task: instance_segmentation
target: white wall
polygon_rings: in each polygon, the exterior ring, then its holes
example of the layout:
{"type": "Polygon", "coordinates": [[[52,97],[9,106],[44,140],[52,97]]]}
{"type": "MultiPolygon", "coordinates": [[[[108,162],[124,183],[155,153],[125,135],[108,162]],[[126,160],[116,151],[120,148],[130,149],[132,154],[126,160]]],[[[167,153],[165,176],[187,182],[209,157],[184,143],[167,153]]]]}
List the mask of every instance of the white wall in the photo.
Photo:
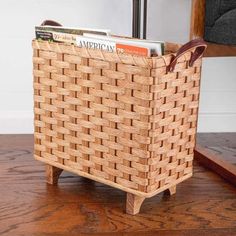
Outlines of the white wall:
{"type": "Polygon", "coordinates": [[[187,42],[189,39],[190,17],[191,13],[190,9],[191,9],[191,0],[149,0],[148,3],[148,18],[147,37],[151,39],[156,39],[166,41],[182,43],[187,42]]]}
{"type": "MultiPolygon", "coordinates": [[[[34,26],[39,24],[45,19],[53,19],[63,23],[64,25],[73,26],[105,28],[110,28],[115,34],[131,35],[131,0],[55,0],[2,0],[0,3],[0,20],[1,24],[0,43],[0,133],[32,133],[33,131],[32,66],[31,59],[32,55],[31,44],[31,40],[34,36],[34,26]]],[[[199,131],[204,132],[215,131],[236,131],[236,122],[234,122],[236,117],[236,97],[235,58],[224,58],[204,59],[203,67],[202,90],[199,126],[199,131]]],[[[149,0],[148,13],[148,37],[150,38],[176,42],[183,42],[188,41],[190,16],[190,0],[157,0],[153,1],[149,0]]]]}
{"type": "Polygon", "coordinates": [[[203,61],[200,102],[199,131],[202,132],[236,132],[236,57],[218,58],[204,58],[203,61]]]}
{"type": "Polygon", "coordinates": [[[46,19],[53,19],[58,21],[65,25],[72,26],[90,27],[99,28],[106,28],[111,29],[113,33],[130,35],[131,31],[131,1],[123,0],[85,0],[6,0],[0,0],[0,20],[1,24],[0,33],[0,133],[33,133],[33,113],[32,109],[33,105],[32,74],[32,58],[31,41],[34,36],[34,26],[39,24],[46,19]]]}

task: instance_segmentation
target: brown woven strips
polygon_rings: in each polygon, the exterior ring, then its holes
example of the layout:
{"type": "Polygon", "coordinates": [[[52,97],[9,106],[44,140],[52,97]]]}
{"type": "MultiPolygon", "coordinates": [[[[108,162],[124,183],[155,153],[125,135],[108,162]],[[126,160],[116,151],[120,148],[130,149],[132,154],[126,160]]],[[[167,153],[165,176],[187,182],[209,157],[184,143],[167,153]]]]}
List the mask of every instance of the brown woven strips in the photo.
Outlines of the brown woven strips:
{"type": "MultiPolygon", "coordinates": [[[[33,41],[34,87],[35,139],[35,158],[44,162],[79,174],[127,191],[148,197],[184,180],[192,175],[193,150],[195,143],[199,95],[201,60],[196,61],[193,67],[189,67],[190,51],[180,58],[173,72],[166,73],[171,59],[171,55],[149,58],[126,55],[121,55],[92,50],[81,49],[74,46],[53,43],[33,41]]],[[[176,47],[170,44],[170,50],[176,47]]]]}

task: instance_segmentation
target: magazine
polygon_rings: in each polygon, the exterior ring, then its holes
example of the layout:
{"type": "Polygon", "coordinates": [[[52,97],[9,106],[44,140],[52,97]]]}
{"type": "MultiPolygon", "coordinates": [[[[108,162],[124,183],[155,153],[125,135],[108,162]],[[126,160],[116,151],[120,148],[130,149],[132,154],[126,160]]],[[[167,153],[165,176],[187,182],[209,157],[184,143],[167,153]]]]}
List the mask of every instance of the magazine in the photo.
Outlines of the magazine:
{"type": "Polygon", "coordinates": [[[99,35],[110,35],[110,30],[102,29],[79,28],[68,28],[57,26],[36,26],[35,29],[36,39],[40,39],[49,41],[60,42],[76,44],[76,36],[78,35],[82,35],[85,33],[87,33],[99,35]]]}
{"type": "Polygon", "coordinates": [[[109,39],[101,39],[94,37],[95,38],[83,36],[76,36],[76,45],[82,48],[83,47],[91,49],[97,49],[110,52],[125,53],[129,54],[146,56],[150,56],[150,52],[149,48],[145,47],[142,46],[142,45],[128,44],[124,42],[116,42],[109,39]]]}
{"type": "Polygon", "coordinates": [[[112,41],[117,43],[118,44],[123,44],[133,46],[131,45],[138,47],[147,48],[149,52],[147,56],[159,55],[163,55],[164,51],[164,42],[162,41],[155,41],[139,39],[124,37],[116,36],[112,36],[108,35],[108,36],[93,34],[87,33],[85,33],[82,35],[91,38],[107,41],[112,41]]]}

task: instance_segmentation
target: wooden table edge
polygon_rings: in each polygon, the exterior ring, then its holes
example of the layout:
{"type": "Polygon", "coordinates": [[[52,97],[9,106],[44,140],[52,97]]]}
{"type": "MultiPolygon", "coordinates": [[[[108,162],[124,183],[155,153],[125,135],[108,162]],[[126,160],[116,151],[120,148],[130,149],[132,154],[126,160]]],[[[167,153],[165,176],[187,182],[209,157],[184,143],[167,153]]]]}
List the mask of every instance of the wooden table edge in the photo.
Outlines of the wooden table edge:
{"type": "Polygon", "coordinates": [[[194,158],[201,164],[209,169],[213,170],[215,172],[221,176],[223,178],[232,184],[236,186],[236,166],[235,166],[224,160],[218,155],[208,150],[204,147],[198,144],[199,145],[196,145],[194,152],[194,158]]]}

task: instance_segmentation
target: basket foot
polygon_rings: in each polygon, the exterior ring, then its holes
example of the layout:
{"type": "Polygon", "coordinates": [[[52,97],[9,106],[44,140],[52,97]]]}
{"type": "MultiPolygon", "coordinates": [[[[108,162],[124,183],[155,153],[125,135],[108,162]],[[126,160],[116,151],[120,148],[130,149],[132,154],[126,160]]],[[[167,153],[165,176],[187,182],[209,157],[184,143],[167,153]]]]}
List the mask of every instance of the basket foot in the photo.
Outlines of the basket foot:
{"type": "Polygon", "coordinates": [[[165,190],[165,194],[166,193],[169,195],[174,195],[176,192],[176,185],[169,188],[170,189],[165,190]]]}
{"type": "Polygon", "coordinates": [[[59,168],[55,167],[51,165],[46,165],[46,181],[47,183],[52,185],[56,185],[58,182],[59,177],[63,170],[59,168]]]}
{"type": "Polygon", "coordinates": [[[139,213],[140,209],[140,208],[142,204],[145,199],[146,198],[142,197],[129,193],[127,193],[126,206],[126,213],[129,214],[134,215],[138,213],[139,213]]]}

